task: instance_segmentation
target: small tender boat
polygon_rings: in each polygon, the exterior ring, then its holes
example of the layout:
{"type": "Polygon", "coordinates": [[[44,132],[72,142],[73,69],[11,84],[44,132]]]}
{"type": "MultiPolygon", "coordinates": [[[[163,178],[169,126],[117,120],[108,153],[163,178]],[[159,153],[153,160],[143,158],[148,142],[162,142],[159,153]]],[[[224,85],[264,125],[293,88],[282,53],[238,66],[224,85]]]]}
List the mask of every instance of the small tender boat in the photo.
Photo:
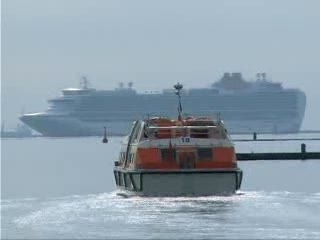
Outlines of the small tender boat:
{"type": "Polygon", "coordinates": [[[234,193],[240,188],[242,180],[242,171],[238,168],[234,146],[228,134],[224,124],[220,119],[215,120],[208,118],[182,118],[182,109],[180,97],[180,91],[183,87],[179,83],[175,85],[177,95],[179,96],[178,119],[172,119],[156,117],[135,121],[129,135],[122,144],[119,160],[115,162],[114,173],[116,184],[119,189],[124,190],[124,194],[131,193],[147,196],[197,196],[220,195],[229,195],[234,193]]]}

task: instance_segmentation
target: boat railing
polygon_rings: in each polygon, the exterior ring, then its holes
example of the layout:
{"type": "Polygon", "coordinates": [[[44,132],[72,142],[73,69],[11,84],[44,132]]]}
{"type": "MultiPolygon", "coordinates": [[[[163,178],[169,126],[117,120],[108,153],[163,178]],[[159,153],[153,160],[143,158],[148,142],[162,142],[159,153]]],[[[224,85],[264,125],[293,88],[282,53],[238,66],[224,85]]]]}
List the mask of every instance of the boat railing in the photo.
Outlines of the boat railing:
{"type": "Polygon", "coordinates": [[[221,132],[217,126],[150,126],[145,129],[145,137],[151,139],[155,139],[176,138],[180,137],[201,138],[206,139],[210,138],[217,139],[224,139],[225,137],[221,132]]]}
{"type": "Polygon", "coordinates": [[[156,126],[150,126],[147,128],[152,129],[210,129],[217,128],[217,126],[158,126],[160,127],[156,126]]]}

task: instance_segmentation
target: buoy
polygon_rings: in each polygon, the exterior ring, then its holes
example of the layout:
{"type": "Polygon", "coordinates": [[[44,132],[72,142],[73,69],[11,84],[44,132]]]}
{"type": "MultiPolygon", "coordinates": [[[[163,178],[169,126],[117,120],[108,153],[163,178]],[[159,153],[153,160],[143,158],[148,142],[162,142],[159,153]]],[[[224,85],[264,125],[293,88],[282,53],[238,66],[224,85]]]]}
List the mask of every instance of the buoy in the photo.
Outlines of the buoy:
{"type": "Polygon", "coordinates": [[[106,127],[104,127],[104,137],[102,141],[104,143],[108,143],[107,134],[106,127]]]}

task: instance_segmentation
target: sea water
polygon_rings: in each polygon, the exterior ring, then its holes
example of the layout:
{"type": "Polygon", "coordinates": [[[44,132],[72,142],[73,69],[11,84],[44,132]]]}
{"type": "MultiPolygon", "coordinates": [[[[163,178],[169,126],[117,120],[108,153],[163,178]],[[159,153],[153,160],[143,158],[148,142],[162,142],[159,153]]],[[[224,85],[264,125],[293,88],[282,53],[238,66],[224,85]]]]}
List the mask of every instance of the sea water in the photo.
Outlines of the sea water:
{"type": "MultiPolygon", "coordinates": [[[[123,198],[117,194],[113,177],[113,162],[117,159],[121,141],[119,137],[110,138],[108,144],[101,143],[101,138],[38,138],[22,139],[3,139],[1,143],[2,149],[1,164],[1,234],[2,238],[55,239],[208,239],[216,238],[223,239],[320,239],[320,161],[263,161],[238,163],[245,173],[241,191],[232,196],[226,197],[213,196],[207,197],[148,198],[138,197],[123,198]]],[[[307,143],[307,151],[320,151],[320,141],[300,141],[287,142],[236,142],[237,152],[259,152],[300,151],[300,143],[307,143]]],[[[318,136],[300,135],[283,136],[279,135],[266,137],[300,138],[318,136]]],[[[245,136],[234,136],[234,138],[242,138],[245,136]]]]}

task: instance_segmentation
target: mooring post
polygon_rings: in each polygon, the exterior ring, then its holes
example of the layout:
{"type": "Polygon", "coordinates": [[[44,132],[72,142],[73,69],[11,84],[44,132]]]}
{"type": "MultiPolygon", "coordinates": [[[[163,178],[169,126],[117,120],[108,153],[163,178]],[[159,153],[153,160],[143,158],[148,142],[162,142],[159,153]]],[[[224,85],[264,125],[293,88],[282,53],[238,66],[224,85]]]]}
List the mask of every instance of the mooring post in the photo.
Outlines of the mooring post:
{"type": "Polygon", "coordinates": [[[303,143],[301,145],[301,153],[306,153],[306,145],[307,144],[303,143]]]}
{"type": "Polygon", "coordinates": [[[305,160],[306,146],[306,144],[304,143],[301,144],[301,149],[302,159],[305,160]]]}
{"type": "Polygon", "coordinates": [[[253,134],[253,140],[256,141],[257,139],[257,133],[255,131],[253,134]]]}

